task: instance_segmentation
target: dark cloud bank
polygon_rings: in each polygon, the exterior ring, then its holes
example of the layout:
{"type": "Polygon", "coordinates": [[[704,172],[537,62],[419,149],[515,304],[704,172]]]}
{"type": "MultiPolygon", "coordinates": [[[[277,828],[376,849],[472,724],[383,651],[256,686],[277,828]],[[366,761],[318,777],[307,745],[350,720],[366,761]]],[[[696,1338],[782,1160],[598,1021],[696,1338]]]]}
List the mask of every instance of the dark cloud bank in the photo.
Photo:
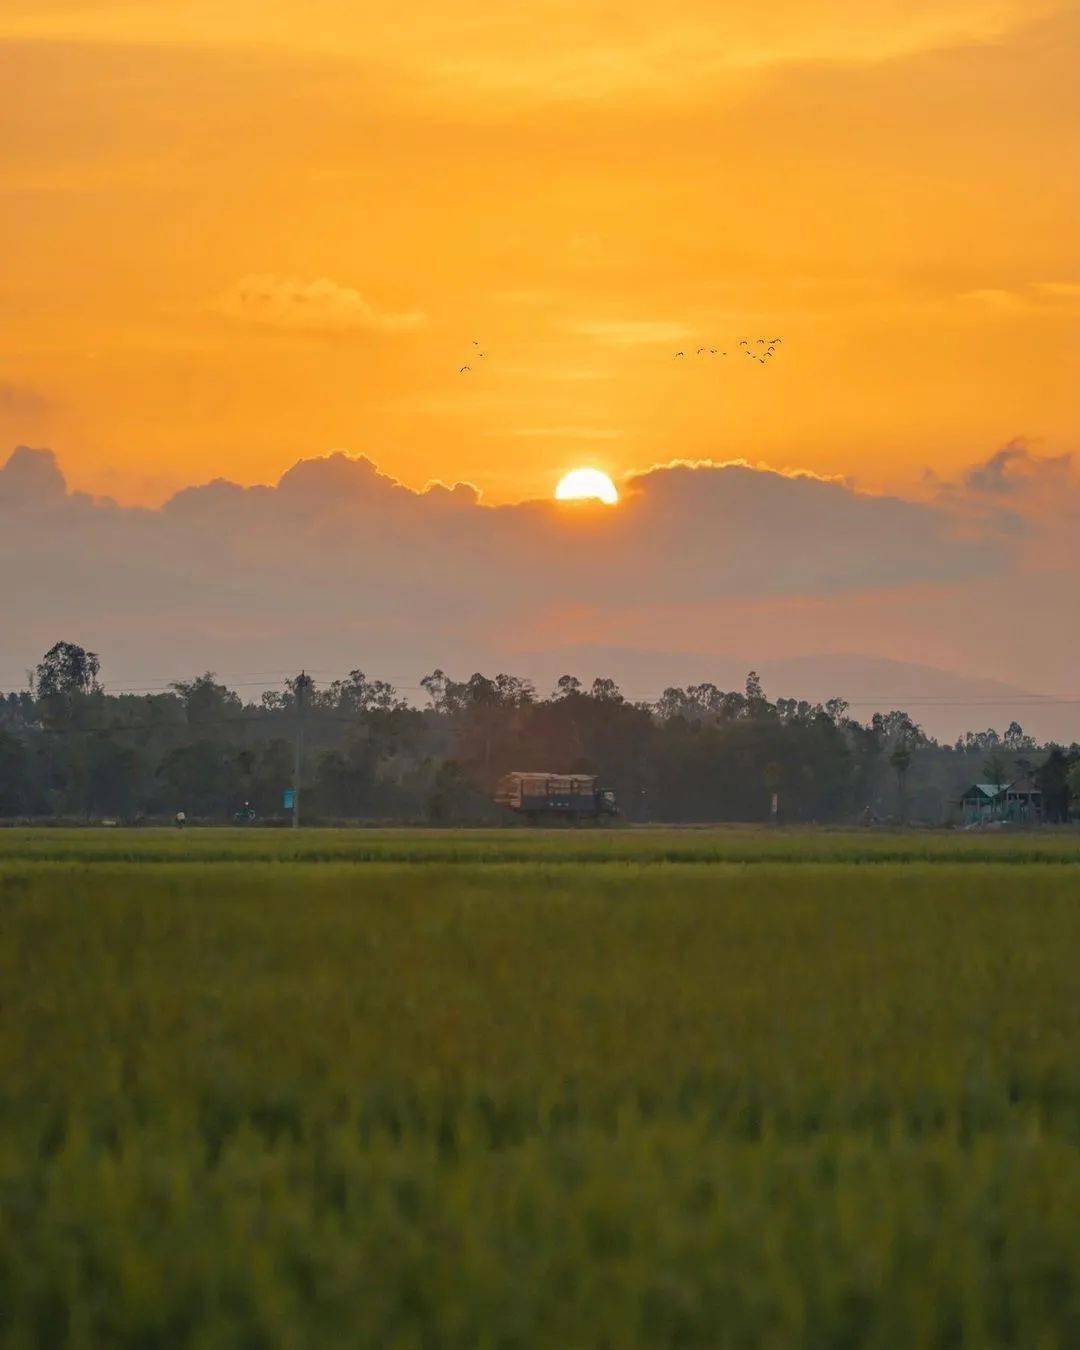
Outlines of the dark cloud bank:
{"type": "MultiPolygon", "coordinates": [[[[932,687],[984,697],[998,679],[1042,692],[1063,691],[1077,653],[1076,614],[1060,606],[1080,578],[1072,534],[1077,496],[1069,465],[1012,443],[954,485],[938,485],[926,501],[867,495],[841,483],[736,464],[667,464],[629,479],[619,508],[558,506],[545,500],[490,508],[466,485],[409,491],[364,459],[339,454],[299,462],[272,487],[241,487],[224,479],[180,491],[159,510],[129,508],[69,491],[52,452],[19,447],[0,471],[0,556],[4,588],[0,672],[6,685],[60,636],[98,649],[115,683],[148,683],[206,668],[258,676],[299,666],[335,672],[357,666],[407,685],[437,663],[457,673],[496,663],[545,680],[567,660],[584,676],[603,661],[637,694],[674,680],[730,679],[749,662],[813,685],[827,679],[861,684],[829,692],[869,695],[867,657],[890,658],[877,675],[914,698],[910,663],[948,664],[954,675],[932,687]],[[1054,507],[1049,513],[1039,488],[1052,479],[1054,507]],[[1033,540],[1044,546],[1032,571],[1033,540]],[[1035,640],[1046,655],[1033,661],[1035,640]]],[[[967,725],[987,723],[981,707],[958,718],[967,725]]],[[[810,687],[773,692],[819,694],[810,687]]]]}

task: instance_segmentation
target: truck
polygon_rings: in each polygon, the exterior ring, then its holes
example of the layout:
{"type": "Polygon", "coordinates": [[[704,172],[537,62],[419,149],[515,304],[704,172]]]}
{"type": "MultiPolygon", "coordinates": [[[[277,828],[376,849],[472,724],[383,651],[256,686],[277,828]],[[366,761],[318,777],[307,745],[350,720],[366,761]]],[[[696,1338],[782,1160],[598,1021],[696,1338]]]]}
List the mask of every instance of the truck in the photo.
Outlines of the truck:
{"type": "Polygon", "coordinates": [[[497,784],[494,801],[533,824],[543,819],[568,821],[574,823],[580,820],[595,820],[619,814],[614,792],[600,787],[596,775],[562,774],[536,771],[526,772],[515,771],[504,776],[497,784]]]}

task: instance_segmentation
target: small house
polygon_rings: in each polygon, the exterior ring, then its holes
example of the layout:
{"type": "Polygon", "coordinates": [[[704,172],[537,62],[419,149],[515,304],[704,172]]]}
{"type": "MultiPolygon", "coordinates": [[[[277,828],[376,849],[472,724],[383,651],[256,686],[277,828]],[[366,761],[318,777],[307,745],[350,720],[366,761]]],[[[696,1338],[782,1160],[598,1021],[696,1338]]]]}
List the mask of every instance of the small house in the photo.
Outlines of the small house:
{"type": "Polygon", "coordinates": [[[993,821],[1028,823],[1041,820],[1042,792],[1031,778],[1024,778],[1011,783],[974,783],[961,795],[960,802],[965,825],[993,821]]]}

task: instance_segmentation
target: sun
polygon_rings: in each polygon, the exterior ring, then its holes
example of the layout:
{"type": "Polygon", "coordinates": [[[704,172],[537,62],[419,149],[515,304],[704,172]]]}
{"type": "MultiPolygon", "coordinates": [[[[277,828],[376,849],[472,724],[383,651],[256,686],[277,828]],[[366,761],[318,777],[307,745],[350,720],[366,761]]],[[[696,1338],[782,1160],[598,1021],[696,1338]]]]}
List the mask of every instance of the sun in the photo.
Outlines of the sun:
{"type": "Polygon", "coordinates": [[[556,500],[565,501],[590,499],[598,500],[607,505],[612,505],[618,502],[618,493],[612,480],[607,474],[592,468],[580,468],[572,471],[564,476],[557,485],[555,493],[556,500]]]}

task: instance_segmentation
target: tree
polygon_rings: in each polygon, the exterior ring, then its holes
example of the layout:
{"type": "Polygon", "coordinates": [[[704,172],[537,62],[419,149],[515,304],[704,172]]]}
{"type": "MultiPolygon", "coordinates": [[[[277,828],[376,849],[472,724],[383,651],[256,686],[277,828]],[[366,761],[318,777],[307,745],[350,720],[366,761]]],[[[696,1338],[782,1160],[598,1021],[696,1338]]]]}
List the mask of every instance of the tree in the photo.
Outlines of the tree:
{"type": "MultiPolygon", "coordinates": [[[[513,768],[598,775],[630,819],[759,821],[768,814],[770,792],[780,791],[787,821],[838,821],[869,812],[939,820],[970,778],[1041,777],[1048,819],[1064,819],[1070,798],[1063,796],[1061,754],[1065,755],[1065,792],[1080,801],[1080,769],[1069,779],[1080,745],[1067,752],[1038,751],[1016,722],[1001,736],[991,729],[962,736],[955,747],[938,747],[904,710],[881,711],[865,725],[852,718],[843,700],[767,699],[758,674],[750,672],[744,690],[726,692],[707,680],[665,690],[655,705],[632,703],[604,676],[588,684],[568,674],[542,699],[528,680],[506,672],[454,680],[439,668],[423,679],[431,706],[415,708],[390,685],[355,669],[319,691],[304,678],[304,736],[309,756],[312,809],[325,817],[418,820],[430,811],[445,819],[490,820],[492,786],[513,768]],[[916,755],[919,781],[917,794],[907,780],[916,755]]],[[[179,809],[221,819],[249,800],[262,818],[281,815],[283,791],[292,781],[300,679],[245,702],[209,671],[154,695],[108,695],[99,687],[98,657],[70,643],[58,643],[45,656],[23,692],[0,695],[0,814],[105,814],[167,816],[179,809]]]]}
{"type": "Polygon", "coordinates": [[[1009,724],[1003,738],[1003,747],[1011,753],[1015,753],[1035,749],[1035,742],[1033,738],[1025,733],[1021,725],[1015,720],[1009,724]]]}
{"type": "Polygon", "coordinates": [[[283,790],[291,785],[293,768],[293,745],[284,738],[276,737],[263,744],[256,752],[244,751],[236,757],[237,766],[246,768],[248,779],[242,784],[241,797],[251,802],[260,816],[271,816],[282,810],[283,790]]]}
{"type": "Polygon", "coordinates": [[[86,747],[86,810],[88,815],[96,813],[124,815],[132,814],[139,780],[138,756],[132,747],[118,744],[115,738],[106,734],[88,736],[86,747]]]}
{"type": "Polygon", "coordinates": [[[490,819],[495,819],[495,808],[486,795],[478,792],[462,765],[455,760],[451,759],[444,762],[436,772],[433,788],[428,799],[428,815],[433,822],[443,824],[490,819]]]}
{"type": "Polygon", "coordinates": [[[775,707],[780,720],[786,723],[805,722],[817,715],[824,715],[824,711],[820,704],[812,705],[806,700],[785,699],[781,698],[776,701],[775,707]]]}
{"type": "Polygon", "coordinates": [[[224,685],[217,682],[214,672],[208,671],[187,682],[174,682],[170,687],[183,701],[189,724],[221,723],[237,716],[243,710],[239,696],[224,685]]]}
{"type": "Polygon", "coordinates": [[[912,760],[911,751],[906,740],[900,740],[896,745],[890,756],[890,764],[895,772],[896,778],[900,820],[901,824],[907,824],[907,797],[906,786],[907,776],[912,760]]]}
{"type": "Polygon", "coordinates": [[[980,732],[965,732],[956,743],[956,749],[969,752],[987,752],[996,750],[1001,744],[1000,738],[995,729],[990,728],[980,732]]]}
{"type": "Polygon", "coordinates": [[[783,765],[776,761],[769,761],[765,766],[763,774],[763,780],[770,797],[770,817],[774,823],[779,823],[780,815],[780,791],[784,775],[783,765]]]}
{"type": "Polygon", "coordinates": [[[26,747],[22,741],[12,734],[0,728],[0,816],[20,814],[27,809],[28,768],[26,747]]]}
{"type": "Polygon", "coordinates": [[[1036,774],[1036,780],[1042,795],[1042,805],[1043,819],[1051,823],[1066,823],[1069,816],[1070,784],[1070,764],[1062,748],[1055,745],[1036,774]]]}
{"type": "Polygon", "coordinates": [[[678,717],[689,719],[691,713],[692,703],[686,690],[673,686],[665,688],[655,706],[655,712],[661,721],[667,721],[673,718],[678,717]]]}
{"type": "Polygon", "coordinates": [[[499,701],[504,707],[520,707],[533,703],[535,699],[535,685],[529,680],[503,673],[498,673],[495,678],[495,684],[498,695],[499,701]]]}
{"type": "Polygon", "coordinates": [[[451,680],[441,668],[438,668],[420,680],[420,685],[426,692],[436,713],[443,714],[453,711],[459,696],[462,686],[451,680]]]}
{"type": "Polygon", "coordinates": [[[887,746],[893,746],[900,740],[909,746],[925,744],[926,738],[920,726],[913,721],[907,713],[902,710],[893,710],[887,713],[874,713],[871,720],[871,727],[880,736],[887,746]]]}
{"type": "MultiPolygon", "coordinates": [[[[354,668],[345,679],[334,680],[320,694],[309,688],[307,697],[309,707],[315,712],[337,712],[360,717],[373,710],[386,710],[408,707],[407,702],[400,697],[392,684],[381,680],[369,680],[363,671],[354,668]]],[[[292,706],[295,700],[295,681],[289,681],[290,695],[280,696],[282,706],[292,706]]]]}
{"type": "Polygon", "coordinates": [[[86,727],[88,720],[87,714],[90,701],[102,695],[98,679],[100,664],[97,655],[72,642],[60,641],[50,648],[36,668],[32,680],[40,722],[50,730],[72,732],[86,727]]]}
{"type": "Polygon", "coordinates": [[[760,677],[756,671],[751,670],[747,675],[745,687],[745,707],[746,715],[752,718],[756,718],[766,715],[773,710],[765,697],[760,677]]]}
{"type": "Polygon", "coordinates": [[[1068,784],[1070,803],[1073,814],[1080,810],[1080,756],[1071,761],[1068,773],[1068,784]]]}
{"type": "Polygon", "coordinates": [[[99,692],[98,676],[100,672],[100,664],[98,656],[76,644],[60,640],[44,656],[35,671],[34,688],[39,699],[47,699],[56,697],[67,698],[99,692]]]}
{"type": "Polygon", "coordinates": [[[165,792],[169,814],[181,808],[190,814],[221,817],[225,814],[228,802],[230,777],[227,753],[220,745],[205,739],[177,746],[164,757],[157,771],[165,792]]]}
{"type": "Polygon", "coordinates": [[[983,764],[982,771],[986,782],[998,785],[1005,785],[1008,776],[1006,764],[1002,755],[994,751],[986,759],[983,764]]]}

